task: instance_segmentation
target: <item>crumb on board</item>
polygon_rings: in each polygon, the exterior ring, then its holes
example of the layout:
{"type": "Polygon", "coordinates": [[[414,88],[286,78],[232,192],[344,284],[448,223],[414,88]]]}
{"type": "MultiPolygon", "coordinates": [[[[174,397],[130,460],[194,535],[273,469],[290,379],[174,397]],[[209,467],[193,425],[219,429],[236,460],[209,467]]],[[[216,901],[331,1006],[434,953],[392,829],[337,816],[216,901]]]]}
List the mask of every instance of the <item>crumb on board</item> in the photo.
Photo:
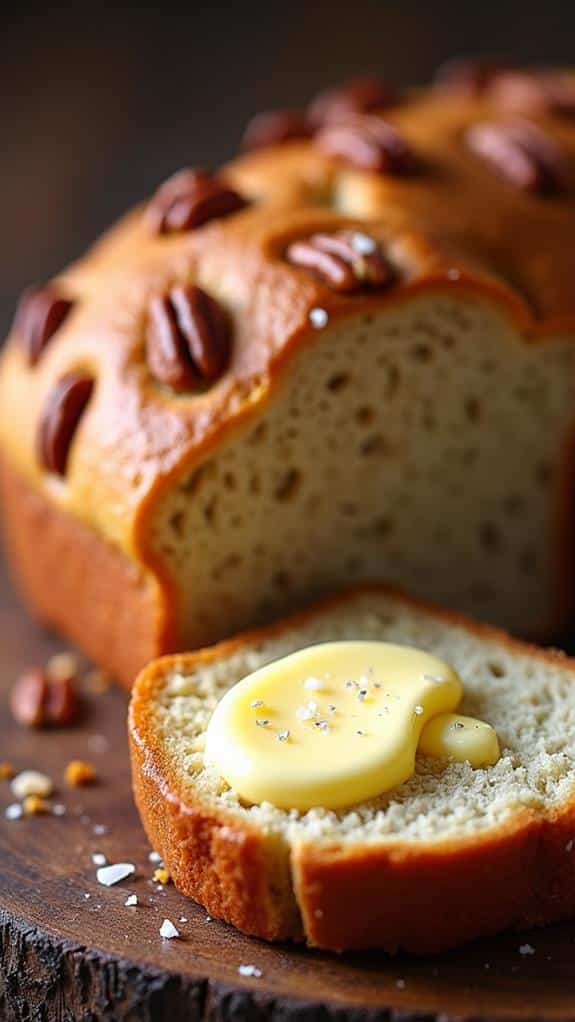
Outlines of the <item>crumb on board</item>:
{"type": "Polygon", "coordinates": [[[174,925],[169,919],[165,918],[163,921],[159,931],[160,935],[163,939],[172,939],[180,937],[180,933],[174,925]]]}
{"type": "Polygon", "coordinates": [[[98,882],[105,886],[111,886],[127,878],[135,873],[135,867],[132,863],[120,862],[98,868],[96,874],[98,882]]]}
{"type": "Polygon", "coordinates": [[[84,760],[72,760],[66,765],[64,776],[66,784],[71,787],[78,787],[93,783],[96,778],[96,771],[92,764],[84,760]]]}
{"type": "Polygon", "coordinates": [[[170,874],[169,870],[164,867],[158,867],[154,872],[153,878],[157,883],[161,885],[167,885],[170,881],[170,874]]]}
{"type": "Polygon", "coordinates": [[[4,761],[0,761],[0,780],[11,780],[15,775],[15,770],[13,766],[10,762],[4,761]]]}
{"type": "Polygon", "coordinates": [[[36,795],[40,797],[47,797],[52,794],[53,788],[53,783],[50,777],[47,775],[35,770],[24,770],[13,778],[11,785],[11,790],[18,800],[22,800],[30,795],[36,795]]]}
{"type": "Polygon", "coordinates": [[[237,968],[238,974],[244,977],[260,978],[262,975],[262,970],[253,964],[240,964],[237,968]]]}
{"type": "Polygon", "coordinates": [[[48,808],[46,801],[40,796],[31,794],[25,797],[23,801],[23,810],[25,815],[37,815],[46,812],[48,808]]]}
{"type": "Polygon", "coordinates": [[[12,821],[19,819],[23,816],[23,809],[20,803],[14,803],[5,808],[4,814],[7,820],[12,821]]]}

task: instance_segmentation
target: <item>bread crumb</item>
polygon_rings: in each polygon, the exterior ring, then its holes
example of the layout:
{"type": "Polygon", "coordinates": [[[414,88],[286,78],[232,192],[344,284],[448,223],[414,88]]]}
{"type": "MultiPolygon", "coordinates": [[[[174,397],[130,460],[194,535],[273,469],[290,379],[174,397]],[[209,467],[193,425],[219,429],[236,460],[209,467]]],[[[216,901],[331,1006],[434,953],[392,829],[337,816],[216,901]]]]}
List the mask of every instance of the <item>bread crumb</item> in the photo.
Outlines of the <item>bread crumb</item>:
{"type": "Polygon", "coordinates": [[[262,972],[259,968],[252,964],[240,964],[237,969],[238,974],[245,977],[250,977],[259,978],[262,976],[262,972]]]}
{"type": "Polygon", "coordinates": [[[47,808],[47,804],[43,798],[34,794],[26,796],[23,802],[23,810],[26,815],[37,815],[46,812],[47,808]]]}
{"type": "Polygon", "coordinates": [[[77,787],[86,785],[92,783],[96,778],[96,772],[94,767],[89,762],[82,760],[72,760],[67,764],[64,775],[66,784],[71,787],[77,787]]]}
{"type": "Polygon", "coordinates": [[[0,763],[0,780],[9,780],[13,778],[15,774],[15,771],[11,763],[5,761],[0,763]]]}
{"type": "Polygon", "coordinates": [[[167,885],[170,881],[170,874],[168,870],[164,867],[158,867],[154,872],[154,880],[161,885],[167,885]]]}
{"type": "Polygon", "coordinates": [[[11,789],[16,798],[22,800],[30,795],[35,795],[41,797],[47,797],[53,793],[53,782],[49,776],[38,771],[32,770],[25,770],[18,774],[11,782],[11,789]]]}
{"type": "Polygon", "coordinates": [[[50,680],[58,682],[76,678],[80,670],[80,663],[78,658],[73,652],[63,652],[54,655],[49,659],[46,665],[46,672],[50,680]]]}
{"type": "Polygon", "coordinates": [[[22,806],[18,803],[15,803],[8,806],[5,810],[4,814],[6,819],[10,821],[16,820],[21,818],[23,814],[22,806]]]}
{"type": "Polygon", "coordinates": [[[98,882],[105,886],[111,886],[125,879],[129,876],[134,874],[135,870],[135,866],[130,863],[116,863],[99,868],[96,874],[98,882]]]}
{"type": "Polygon", "coordinates": [[[174,925],[169,919],[165,918],[160,928],[160,936],[165,939],[172,939],[180,937],[180,933],[174,925]]]}

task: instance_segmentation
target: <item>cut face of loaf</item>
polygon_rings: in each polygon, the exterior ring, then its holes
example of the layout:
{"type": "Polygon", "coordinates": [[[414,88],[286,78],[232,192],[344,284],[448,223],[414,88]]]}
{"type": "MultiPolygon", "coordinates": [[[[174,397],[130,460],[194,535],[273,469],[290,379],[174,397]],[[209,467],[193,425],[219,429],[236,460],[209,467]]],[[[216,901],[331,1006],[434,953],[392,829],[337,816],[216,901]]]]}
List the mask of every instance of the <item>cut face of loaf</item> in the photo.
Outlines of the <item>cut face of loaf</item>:
{"type": "Polygon", "coordinates": [[[575,347],[568,339],[528,344],[493,305],[464,296],[436,295],[331,322],[295,356],[264,405],[208,457],[163,493],[151,527],[151,547],[173,584],[184,643],[191,648],[274,616],[350,581],[383,579],[524,634],[544,633],[560,617],[570,540],[566,528],[570,500],[567,464],[572,440],[575,387],[575,347]]]}
{"type": "Polygon", "coordinates": [[[241,637],[200,653],[160,660],[145,670],[135,686],[130,711],[130,735],[136,800],[149,838],[164,858],[178,887],[216,914],[245,930],[272,939],[295,937],[332,949],[378,946],[391,950],[433,951],[510,926],[525,926],[570,916],[575,912],[575,677],[573,664],[563,657],[538,652],[490,629],[475,626],[381,589],[359,591],[273,628],[241,637]],[[266,663],[311,644],[340,639],[382,640],[419,647],[449,662],[461,675],[465,694],[460,710],[489,722],[499,735],[502,755],[496,766],[475,771],[467,764],[443,763],[418,756],[414,776],[402,786],[369,802],[338,811],[315,809],[302,813],[279,810],[270,805],[244,806],[203,758],[205,730],[216,703],[234,683],[266,663]]]}

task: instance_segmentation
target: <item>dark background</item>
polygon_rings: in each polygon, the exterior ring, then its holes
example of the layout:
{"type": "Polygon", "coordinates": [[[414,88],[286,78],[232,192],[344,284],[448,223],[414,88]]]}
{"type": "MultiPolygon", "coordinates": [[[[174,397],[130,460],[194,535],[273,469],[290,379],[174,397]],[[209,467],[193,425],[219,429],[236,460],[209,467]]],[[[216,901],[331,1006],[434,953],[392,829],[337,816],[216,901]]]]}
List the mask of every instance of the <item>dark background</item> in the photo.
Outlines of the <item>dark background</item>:
{"type": "Polygon", "coordinates": [[[165,5],[141,9],[86,5],[28,8],[24,5],[0,15],[0,221],[4,243],[0,288],[0,336],[6,331],[17,294],[25,284],[45,279],[78,253],[131,202],[148,194],[164,176],[185,163],[216,164],[232,155],[247,117],[259,108],[303,104],[316,89],[360,70],[378,71],[397,84],[425,82],[438,62],[454,54],[491,52],[536,62],[575,62],[575,2],[555,0],[492,3],[467,0],[356,0],[308,3],[290,2],[165,5]]]}

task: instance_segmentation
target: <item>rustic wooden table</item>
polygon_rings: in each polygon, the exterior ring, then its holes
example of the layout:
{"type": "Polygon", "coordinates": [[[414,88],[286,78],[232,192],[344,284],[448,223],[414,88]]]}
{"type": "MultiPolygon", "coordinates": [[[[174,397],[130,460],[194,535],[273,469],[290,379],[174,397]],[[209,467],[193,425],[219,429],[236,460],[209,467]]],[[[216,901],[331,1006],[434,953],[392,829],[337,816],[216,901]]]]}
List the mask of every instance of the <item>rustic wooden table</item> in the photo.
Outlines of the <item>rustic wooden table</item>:
{"type": "Polygon", "coordinates": [[[31,622],[13,597],[4,573],[0,571],[0,759],[10,759],[17,769],[32,767],[47,772],[57,784],[55,801],[66,806],[65,816],[44,815],[8,821],[3,810],[13,800],[8,782],[0,782],[0,1018],[4,1020],[71,1020],[282,1019],[354,1020],[387,1019],[391,1013],[418,1017],[552,1019],[575,1019],[575,925],[563,925],[528,934],[508,934],[435,959],[391,958],[381,955],[339,957],[290,946],[271,946],[245,937],[217,921],[169,887],[158,890],[151,880],[154,865],[148,860],[149,849],[132,804],[125,728],[126,696],[117,689],[86,697],[83,718],[75,728],[54,732],[29,732],[12,723],[6,695],[19,670],[64,647],[31,622]],[[100,852],[111,862],[128,861],[136,864],[136,877],[109,889],[98,884],[91,854],[100,852]],[[65,763],[75,757],[90,759],[97,768],[99,780],[95,786],[71,791],[61,783],[65,763]],[[158,929],[166,916],[175,923],[182,935],[180,940],[162,941],[158,929]],[[242,963],[262,970],[259,978],[243,978],[237,971],[242,963]],[[139,896],[136,909],[124,905],[129,893],[139,896]],[[528,943],[535,953],[521,954],[519,948],[528,943]]]}

